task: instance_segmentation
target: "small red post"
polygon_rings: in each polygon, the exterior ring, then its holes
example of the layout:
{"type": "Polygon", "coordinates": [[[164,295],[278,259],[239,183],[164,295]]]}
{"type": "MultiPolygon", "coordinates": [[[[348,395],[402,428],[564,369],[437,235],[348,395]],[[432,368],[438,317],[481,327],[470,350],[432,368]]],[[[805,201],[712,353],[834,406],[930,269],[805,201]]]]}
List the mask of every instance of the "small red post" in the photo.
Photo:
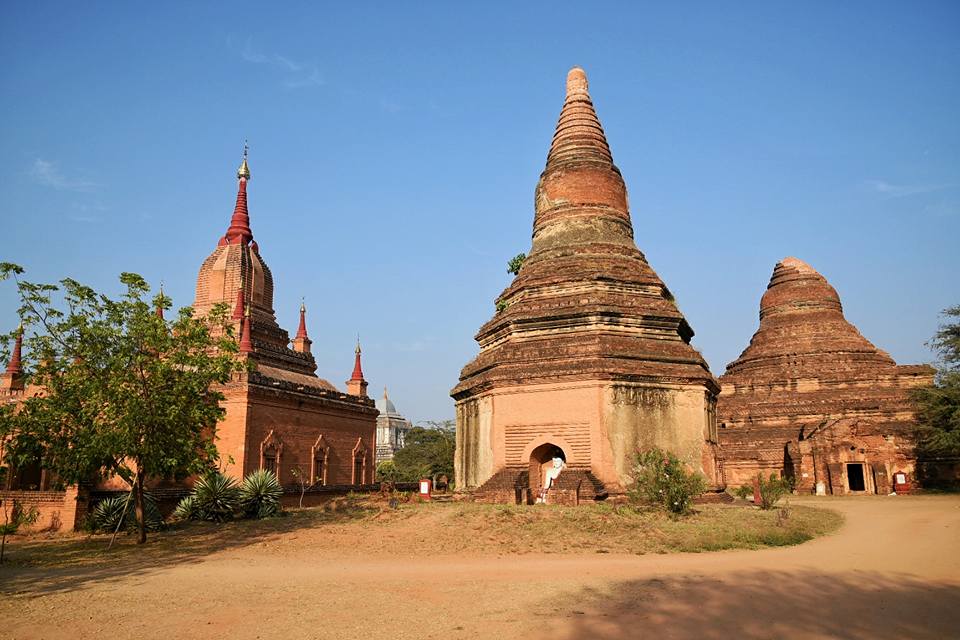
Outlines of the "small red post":
{"type": "Polygon", "coordinates": [[[760,477],[758,474],[753,481],[753,491],[754,489],[753,501],[755,505],[760,505],[762,502],[762,498],[760,490],[760,477]]]}
{"type": "Polygon", "coordinates": [[[419,481],[419,496],[424,500],[428,501],[431,499],[432,491],[432,480],[428,478],[424,478],[419,481]]]}
{"type": "Polygon", "coordinates": [[[894,475],[894,482],[893,484],[894,492],[898,494],[906,494],[910,492],[911,486],[906,473],[902,471],[897,471],[894,475]]]}

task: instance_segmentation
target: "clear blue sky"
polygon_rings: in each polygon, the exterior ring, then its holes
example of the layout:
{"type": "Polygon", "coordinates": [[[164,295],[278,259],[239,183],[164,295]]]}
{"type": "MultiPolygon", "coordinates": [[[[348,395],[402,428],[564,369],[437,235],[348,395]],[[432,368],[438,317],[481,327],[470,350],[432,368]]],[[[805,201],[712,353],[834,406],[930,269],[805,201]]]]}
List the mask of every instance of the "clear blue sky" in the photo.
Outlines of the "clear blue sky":
{"type": "MultiPolygon", "coordinates": [[[[776,260],[794,254],[820,270],[841,293],[848,319],[869,339],[905,364],[933,358],[923,344],[936,329],[939,311],[960,301],[960,4],[955,2],[561,3],[281,3],[75,3],[6,3],[0,27],[0,186],[1,258],[22,264],[35,281],[71,276],[100,289],[117,292],[117,273],[132,270],[165,287],[178,306],[191,304],[197,268],[227,227],[236,194],[235,173],[245,137],[251,142],[251,226],[276,280],[275,306],[281,323],[293,331],[301,295],[306,297],[319,374],[342,387],[351,372],[354,335],[362,334],[365,372],[375,396],[387,385],[400,411],[413,420],[453,417],[449,390],[477,348],[472,335],[494,312],[493,300],[509,282],[505,262],[530,245],[534,192],[561,105],[566,71],[574,64],[584,66],[617,163],[627,181],[637,244],[677,297],[716,376],[744,349],[757,325],[758,303],[776,260]]],[[[16,325],[14,287],[0,284],[0,329],[16,325]]]]}

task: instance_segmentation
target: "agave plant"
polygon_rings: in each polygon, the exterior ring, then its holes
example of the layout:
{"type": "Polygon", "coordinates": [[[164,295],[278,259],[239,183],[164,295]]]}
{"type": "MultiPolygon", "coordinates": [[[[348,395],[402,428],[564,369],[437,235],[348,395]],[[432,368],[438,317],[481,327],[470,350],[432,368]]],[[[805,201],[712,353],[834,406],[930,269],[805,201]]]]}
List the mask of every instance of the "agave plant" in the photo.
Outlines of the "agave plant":
{"type": "Polygon", "coordinates": [[[196,497],[191,493],[180,500],[172,514],[173,519],[181,521],[195,520],[199,518],[196,497]]]}
{"type": "Polygon", "coordinates": [[[259,470],[246,475],[240,490],[240,498],[242,509],[247,517],[262,518],[272,517],[279,514],[281,510],[280,498],[283,494],[283,490],[275,474],[268,470],[259,470]]]}
{"type": "Polygon", "coordinates": [[[232,519],[239,506],[239,492],[234,479],[217,472],[212,472],[196,481],[193,490],[194,507],[197,519],[222,522],[232,519]]]}
{"type": "Polygon", "coordinates": [[[128,505],[128,494],[99,501],[94,510],[92,516],[92,528],[96,531],[106,531],[111,532],[117,529],[122,518],[127,519],[128,513],[134,511],[132,503],[128,505]]]}
{"type": "MultiPolygon", "coordinates": [[[[95,531],[110,532],[117,530],[122,518],[124,524],[118,528],[134,531],[137,527],[134,502],[130,499],[130,493],[125,494],[104,500],[98,503],[94,509],[92,517],[92,526],[95,531]]],[[[164,528],[164,520],[152,495],[144,492],[144,506],[145,524],[147,531],[156,531],[164,528]]]]}

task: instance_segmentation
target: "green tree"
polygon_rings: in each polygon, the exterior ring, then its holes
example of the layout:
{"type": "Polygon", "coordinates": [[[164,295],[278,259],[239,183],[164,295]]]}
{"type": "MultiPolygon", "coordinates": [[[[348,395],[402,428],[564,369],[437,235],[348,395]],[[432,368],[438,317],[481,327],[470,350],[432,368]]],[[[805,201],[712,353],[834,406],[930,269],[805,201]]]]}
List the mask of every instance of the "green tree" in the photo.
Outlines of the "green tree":
{"type": "Polygon", "coordinates": [[[945,309],[943,315],[947,318],[929,344],[939,354],[938,371],[933,385],[914,390],[913,396],[917,410],[918,432],[918,453],[927,457],[960,455],[960,305],[945,309]]]}
{"type": "Polygon", "coordinates": [[[381,482],[388,482],[393,483],[402,481],[395,464],[393,460],[385,460],[379,463],[376,468],[376,479],[381,482]]]}
{"type": "Polygon", "coordinates": [[[26,362],[29,381],[44,388],[40,396],[27,398],[18,411],[0,414],[0,440],[7,439],[6,456],[13,467],[39,452],[44,467],[66,483],[78,483],[99,475],[118,476],[131,486],[140,544],[146,540],[144,486],[146,479],[204,472],[216,461],[215,429],[224,412],[219,403],[224,398],[214,385],[227,382],[233,373],[243,369],[227,320],[227,305],[216,305],[205,318],[196,318],[191,307],[182,308],[175,319],[166,321],[156,309],[169,309],[172,301],[161,292],[148,301],[149,287],[141,276],[124,272],[119,278],[127,291],[116,300],[68,278],[55,285],[22,281],[20,266],[0,262],[0,280],[15,279],[20,300],[19,314],[28,336],[26,362]]]}
{"type": "Polygon", "coordinates": [[[441,475],[453,476],[453,466],[455,446],[455,435],[454,420],[430,421],[424,423],[427,427],[414,427],[407,433],[404,447],[395,453],[393,460],[395,473],[398,481],[415,481],[423,477],[433,477],[441,475]]]}

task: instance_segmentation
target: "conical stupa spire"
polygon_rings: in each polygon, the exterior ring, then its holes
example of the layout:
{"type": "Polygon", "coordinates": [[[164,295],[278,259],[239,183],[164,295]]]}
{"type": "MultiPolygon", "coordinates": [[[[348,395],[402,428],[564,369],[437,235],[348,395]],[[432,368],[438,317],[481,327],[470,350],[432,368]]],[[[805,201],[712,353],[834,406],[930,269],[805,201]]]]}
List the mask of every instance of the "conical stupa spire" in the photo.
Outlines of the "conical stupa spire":
{"type": "Polygon", "coordinates": [[[361,363],[361,348],[359,338],[358,338],[355,350],[355,363],[351,379],[351,381],[358,381],[364,379],[361,363]]]}
{"type": "Polygon", "coordinates": [[[251,353],[253,349],[250,332],[251,332],[251,319],[249,306],[246,306],[244,317],[242,318],[241,337],[239,345],[239,351],[242,353],[251,353]]]}
{"type": "Polygon", "coordinates": [[[566,84],[566,98],[559,119],[548,156],[547,165],[548,170],[558,165],[571,162],[594,161],[612,165],[612,156],[603,130],[589,94],[587,77],[583,69],[575,66],[568,72],[566,84]]]}
{"type": "Polygon", "coordinates": [[[775,265],[767,288],[760,300],[759,327],[740,356],[727,366],[726,375],[758,375],[773,371],[781,375],[833,376],[841,378],[858,369],[868,371],[870,366],[891,366],[895,364],[888,354],[878,349],[845,318],[839,294],[824,276],[805,261],[788,256],[775,265]]]}
{"type": "Polygon", "coordinates": [[[6,369],[6,373],[14,375],[18,375],[22,373],[22,342],[24,331],[22,323],[18,327],[17,335],[11,357],[6,369]]]}
{"type": "Polygon", "coordinates": [[[358,335],[357,344],[355,350],[355,363],[353,372],[351,377],[346,383],[349,394],[367,398],[367,388],[368,384],[364,377],[361,364],[361,349],[358,335]]]}
{"type": "Polygon", "coordinates": [[[237,289],[237,294],[235,306],[232,317],[233,320],[237,321],[242,320],[244,313],[244,306],[245,308],[244,299],[244,293],[242,287],[237,289]]]}
{"type": "Polygon", "coordinates": [[[225,234],[224,239],[226,244],[239,244],[248,245],[253,239],[253,234],[251,229],[247,203],[246,185],[251,176],[247,162],[248,148],[245,144],[242,163],[237,173],[239,183],[236,203],[230,226],[225,234]]]}
{"type": "MultiPolygon", "coordinates": [[[[158,301],[156,308],[156,316],[160,318],[160,319],[164,319],[164,311],[162,305],[162,301],[158,301]]],[[[161,282],[159,293],[161,300],[163,296],[163,285],[161,282]]]]}
{"type": "Polygon", "coordinates": [[[300,315],[299,326],[296,335],[296,339],[304,339],[308,337],[307,332],[305,321],[305,315],[306,311],[305,304],[302,301],[300,309],[300,315]]]}
{"type": "Polygon", "coordinates": [[[761,299],[760,312],[761,324],[768,316],[783,314],[800,317],[812,311],[830,312],[831,317],[842,318],[842,306],[838,293],[820,273],[806,262],[794,257],[786,257],[775,265],[767,290],[761,299]]]}
{"type": "Polygon", "coordinates": [[[633,251],[635,246],[624,181],[613,161],[609,146],[589,94],[586,75],[582,68],[574,67],[567,75],[566,94],[545,167],[536,189],[533,246],[529,257],[536,261],[540,251],[580,245],[622,245],[633,251]]]}

